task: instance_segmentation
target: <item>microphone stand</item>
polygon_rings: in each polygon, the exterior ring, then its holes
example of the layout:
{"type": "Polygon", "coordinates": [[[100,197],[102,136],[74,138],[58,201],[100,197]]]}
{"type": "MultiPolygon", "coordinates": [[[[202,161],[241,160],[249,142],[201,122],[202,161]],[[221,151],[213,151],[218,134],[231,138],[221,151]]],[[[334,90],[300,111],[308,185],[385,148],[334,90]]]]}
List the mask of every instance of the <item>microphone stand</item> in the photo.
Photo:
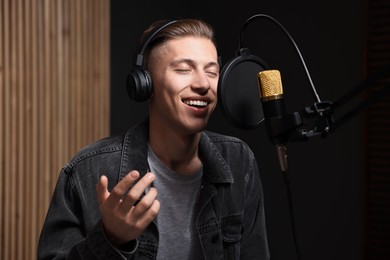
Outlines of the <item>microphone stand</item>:
{"type": "Polygon", "coordinates": [[[295,251],[298,260],[300,259],[300,254],[296,234],[292,197],[291,195],[290,180],[288,173],[288,169],[287,150],[286,144],[288,141],[289,133],[295,131],[299,127],[303,125],[304,123],[303,119],[300,113],[294,112],[295,113],[288,114],[284,116],[280,116],[270,117],[265,118],[265,126],[268,134],[269,134],[272,141],[275,144],[281,171],[286,187],[290,218],[293,239],[295,251]]]}
{"type": "Polygon", "coordinates": [[[334,111],[342,105],[348,102],[359,93],[372,85],[390,71],[390,64],[386,65],[363,82],[354,88],[334,103],[327,101],[321,101],[313,83],[310,75],[300,51],[294,40],[281,23],[271,16],[264,14],[256,14],[247,19],[241,29],[239,43],[239,50],[244,49],[244,37],[245,31],[249,24],[257,19],[269,19],[281,28],[295,48],[304,68],[312,89],[312,93],[316,102],[312,105],[304,108],[299,112],[295,112],[283,116],[271,117],[265,118],[265,124],[271,140],[276,146],[278,158],[285,183],[286,184],[292,229],[293,236],[297,259],[301,259],[297,242],[294,221],[294,216],[292,203],[289,177],[287,173],[288,167],[286,143],[289,141],[306,141],[314,137],[326,138],[328,134],[333,132],[361,111],[371,105],[377,102],[382,98],[390,93],[390,81],[386,82],[383,88],[374,95],[368,98],[363,102],[337,120],[333,118],[334,111]],[[311,129],[305,129],[307,119],[314,119],[314,123],[311,129]]]}
{"type": "Polygon", "coordinates": [[[296,236],[295,224],[293,206],[291,195],[290,183],[290,179],[287,173],[288,169],[287,152],[286,143],[289,141],[307,141],[314,137],[326,138],[331,133],[351,119],[363,110],[376,103],[382,98],[390,94],[390,80],[384,83],[383,88],[379,90],[374,94],[356,106],[337,120],[333,118],[335,108],[339,108],[350,101],[354,97],[358,94],[386,76],[386,73],[390,72],[390,63],[380,69],[335,102],[324,101],[316,102],[312,105],[306,107],[299,112],[294,112],[282,117],[271,117],[264,119],[268,133],[272,133],[270,136],[272,141],[282,139],[285,141],[281,144],[276,144],[279,163],[286,187],[292,232],[297,259],[300,260],[300,254],[296,236]],[[307,124],[305,119],[314,119],[313,127],[308,129],[304,128],[307,124]]]}
{"type": "Polygon", "coordinates": [[[287,135],[289,141],[306,141],[314,137],[326,138],[328,134],[333,132],[366,108],[376,103],[386,96],[390,94],[390,80],[383,82],[383,86],[373,94],[365,99],[364,101],[358,104],[349,111],[337,119],[334,119],[334,114],[336,110],[351,101],[358,94],[372,86],[379,81],[385,79],[386,76],[390,76],[390,64],[384,66],[372,74],[366,79],[333,103],[328,101],[315,102],[312,106],[305,107],[302,111],[293,113],[287,118],[282,120],[291,121],[291,118],[295,118],[292,123],[294,125],[284,129],[279,134],[287,135]],[[307,118],[316,120],[311,129],[298,128],[306,125],[307,118]]]}

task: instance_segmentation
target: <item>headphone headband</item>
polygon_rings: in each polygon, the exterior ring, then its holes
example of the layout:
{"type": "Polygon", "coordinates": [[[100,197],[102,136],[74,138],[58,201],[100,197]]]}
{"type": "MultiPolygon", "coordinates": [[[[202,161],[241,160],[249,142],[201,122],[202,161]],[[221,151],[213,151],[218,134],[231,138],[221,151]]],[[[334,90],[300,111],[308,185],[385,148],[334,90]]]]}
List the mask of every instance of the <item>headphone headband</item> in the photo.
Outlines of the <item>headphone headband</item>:
{"type": "Polygon", "coordinates": [[[154,39],[157,34],[165,28],[170,25],[178,21],[176,20],[171,20],[158,27],[150,33],[150,35],[141,47],[140,50],[136,56],[135,61],[135,65],[141,67],[143,66],[144,58],[144,54],[149,46],[149,45],[154,39]]]}

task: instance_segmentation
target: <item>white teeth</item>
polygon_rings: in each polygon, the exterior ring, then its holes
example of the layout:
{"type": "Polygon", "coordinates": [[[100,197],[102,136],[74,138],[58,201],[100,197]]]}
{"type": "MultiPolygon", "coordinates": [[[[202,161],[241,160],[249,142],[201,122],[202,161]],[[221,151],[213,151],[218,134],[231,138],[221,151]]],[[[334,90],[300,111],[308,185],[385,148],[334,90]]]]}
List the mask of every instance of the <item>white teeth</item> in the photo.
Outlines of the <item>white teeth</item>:
{"type": "Polygon", "coordinates": [[[185,104],[193,106],[207,106],[207,102],[203,101],[195,100],[188,100],[184,101],[185,104]]]}

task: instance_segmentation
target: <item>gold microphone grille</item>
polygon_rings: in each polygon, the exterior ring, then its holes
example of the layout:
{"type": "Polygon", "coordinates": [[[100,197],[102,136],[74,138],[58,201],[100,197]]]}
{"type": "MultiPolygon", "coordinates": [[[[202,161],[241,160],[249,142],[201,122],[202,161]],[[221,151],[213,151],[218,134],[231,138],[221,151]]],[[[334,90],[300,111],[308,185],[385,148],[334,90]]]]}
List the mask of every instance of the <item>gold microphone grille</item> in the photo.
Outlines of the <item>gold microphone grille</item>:
{"type": "Polygon", "coordinates": [[[259,88],[261,86],[260,92],[262,98],[276,97],[277,96],[283,95],[283,91],[280,73],[278,70],[266,70],[258,73],[258,79],[260,80],[259,84],[259,88]]]}

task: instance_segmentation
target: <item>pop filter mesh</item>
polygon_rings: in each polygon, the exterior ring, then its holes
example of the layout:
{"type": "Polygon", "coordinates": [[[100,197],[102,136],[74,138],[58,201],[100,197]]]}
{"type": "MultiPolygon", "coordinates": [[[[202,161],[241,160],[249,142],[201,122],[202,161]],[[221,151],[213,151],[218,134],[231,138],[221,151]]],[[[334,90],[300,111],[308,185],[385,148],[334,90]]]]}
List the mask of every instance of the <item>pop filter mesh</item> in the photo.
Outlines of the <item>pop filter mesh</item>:
{"type": "Polygon", "coordinates": [[[258,91],[257,74],[261,71],[266,70],[267,66],[264,61],[257,57],[252,55],[243,55],[233,59],[222,68],[218,85],[218,101],[227,120],[232,124],[240,128],[247,129],[258,128],[264,119],[262,106],[258,91]]]}

